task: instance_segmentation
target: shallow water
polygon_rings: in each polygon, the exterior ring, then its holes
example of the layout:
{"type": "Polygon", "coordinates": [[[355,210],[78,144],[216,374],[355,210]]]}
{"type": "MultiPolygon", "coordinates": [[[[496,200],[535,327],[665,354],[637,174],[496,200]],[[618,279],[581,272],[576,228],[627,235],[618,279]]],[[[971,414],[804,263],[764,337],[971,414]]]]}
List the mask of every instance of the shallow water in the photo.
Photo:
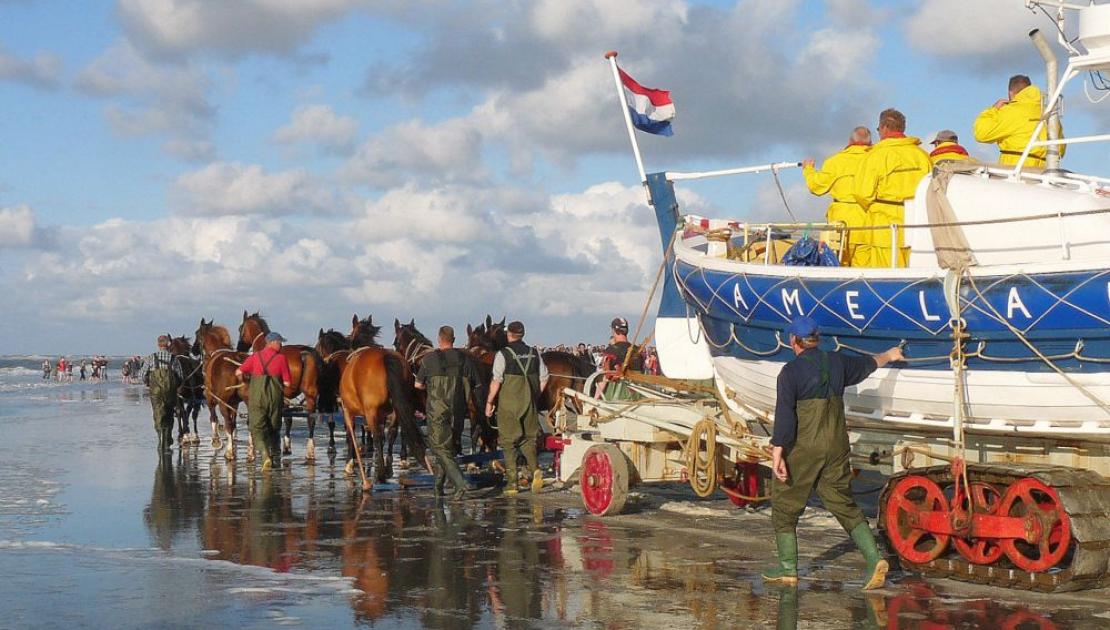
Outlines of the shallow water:
{"type": "MultiPolygon", "coordinates": [[[[1075,600],[1026,598],[1022,593],[970,591],[957,584],[930,585],[910,577],[868,598],[857,592],[859,563],[841,533],[829,534],[828,516],[816,511],[803,523],[802,539],[819,542],[820,556],[803,547],[810,574],[797,591],[766,588],[757,575],[771,553],[767,515],[728,511],[722,501],[690,503],[690,494],[679,488],[646,492],[635,499],[631,515],[602,520],[583,515],[572,493],[473,500],[460,505],[436,503],[426,485],[406,488],[391,482],[367,496],[341,474],[343,461],[328,462],[321,442],[315,467],[288,458],[286,467],[264,476],[243,458],[231,465],[205,444],[161,457],[155,453],[149,406],[141,388],[108,383],[0,391],[0,627],[173,627],[374,626],[394,628],[541,627],[939,628],[988,627],[1088,628],[1110,625],[1104,595],[1075,600]]],[[[297,424],[295,447],[301,455],[303,425],[297,424]]]]}

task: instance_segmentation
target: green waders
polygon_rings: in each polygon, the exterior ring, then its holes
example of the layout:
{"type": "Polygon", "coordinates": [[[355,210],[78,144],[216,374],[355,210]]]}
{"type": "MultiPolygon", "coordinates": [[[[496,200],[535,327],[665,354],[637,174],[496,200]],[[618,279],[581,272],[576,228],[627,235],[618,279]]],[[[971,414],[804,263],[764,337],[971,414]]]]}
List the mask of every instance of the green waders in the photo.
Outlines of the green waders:
{"type": "Polygon", "coordinates": [[[540,430],[538,414],[535,402],[540,390],[538,356],[533,349],[523,360],[510,347],[500,351],[506,354],[506,369],[499,393],[496,414],[497,428],[499,432],[499,444],[503,452],[508,487],[515,490],[517,481],[517,463],[518,453],[523,455],[530,480],[538,469],[536,445],[540,430]],[[510,370],[510,361],[514,363],[518,370],[510,370]]]}
{"type": "MultiPolygon", "coordinates": [[[[266,374],[269,361],[262,366],[262,375],[252,375],[249,387],[248,416],[249,428],[255,447],[262,451],[264,462],[276,463],[280,454],[280,449],[275,438],[280,435],[282,403],[284,399],[282,385],[277,377],[266,374]]],[[[274,360],[272,355],[270,361],[274,360]]]]}
{"type": "Polygon", "coordinates": [[[153,413],[153,423],[159,442],[158,450],[169,450],[173,442],[172,438],[173,426],[173,415],[177,402],[177,389],[178,385],[176,377],[170,367],[159,367],[149,372],[149,392],[153,413]]]}
{"type": "Polygon", "coordinates": [[[476,381],[476,375],[466,356],[460,350],[434,350],[421,363],[420,376],[427,388],[427,412],[428,444],[436,461],[435,488],[436,495],[442,495],[446,480],[451,480],[457,498],[464,496],[468,486],[467,482],[454,458],[454,422],[466,416],[468,395],[476,381]]]}
{"type": "Polygon", "coordinates": [[[828,395],[829,371],[828,355],[822,351],[818,356],[804,355],[820,362],[821,381],[817,390],[799,397],[796,407],[798,421],[796,441],[784,453],[789,475],[787,482],[772,478],[772,522],[779,552],[780,566],[764,575],[767,579],[789,581],[792,573],[795,580],[797,573],[797,549],[796,526],[811,494],[815,491],[825,507],[851,536],[867,560],[870,578],[865,587],[873,583],[878,565],[883,564],[879,585],[886,573],[886,563],[878,553],[866,519],[855,502],[850,486],[852,476],[849,460],[850,450],[842,397],[828,395]]]}

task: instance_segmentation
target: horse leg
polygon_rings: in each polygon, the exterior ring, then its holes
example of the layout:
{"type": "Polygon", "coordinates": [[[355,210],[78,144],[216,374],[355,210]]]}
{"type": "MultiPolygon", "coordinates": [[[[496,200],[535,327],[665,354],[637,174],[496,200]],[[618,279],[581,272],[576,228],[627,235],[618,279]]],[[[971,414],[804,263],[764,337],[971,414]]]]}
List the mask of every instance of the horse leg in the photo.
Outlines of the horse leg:
{"type": "MultiPolygon", "coordinates": [[[[399,432],[395,414],[393,420],[386,428],[380,429],[388,440],[383,440],[382,448],[385,465],[385,475],[387,479],[392,476],[393,464],[393,453],[396,440],[399,432]]],[[[401,461],[401,466],[407,468],[408,464],[407,460],[408,456],[403,440],[400,453],[401,461]]],[[[385,417],[382,422],[389,422],[385,417]]]]}
{"type": "Polygon", "coordinates": [[[454,418],[452,426],[452,438],[453,454],[456,456],[462,455],[462,436],[464,428],[465,419],[461,414],[458,417],[454,418]]]}
{"type": "Polygon", "coordinates": [[[217,420],[216,403],[210,399],[207,404],[209,409],[212,432],[211,445],[214,449],[218,450],[223,446],[220,438],[218,421],[217,420]]]}
{"type": "MultiPolygon", "coordinates": [[[[345,469],[347,475],[351,474],[352,463],[357,463],[362,483],[362,489],[365,491],[370,491],[372,487],[366,476],[362,463],[360,450],[357,448],[352,448],[354,455],[354,460],[349,459],[345,469]]],[[[350,442],[354,447],[354,427],[353,418],[350,412],[345,408],[344,411],[344,420],[347,433],[350,438],[350,442]]]]}
{"type": "MultiPolygon", "coordinates": [[[[222,409],[225,421],[225,431],[227,435],[227,445],[225,451],[225,459],[233,462],[236,458],[236,409],[222,409]]],[[[250,452],[253,457],[253,448],[250,452]]]]}
{"type": "Polygon", "coordinates": [[[306,417],[307,423],[307,428],[308,436],[306,446],[305,463],[313,463],[315,460],[314,445],[314,436],[316,421],[316,412],[308,412],[306,417]]]}
{"type": "Polygon", "coordinates": [[[283,455],[292,455],[291,444],[291,430],[293,422],[292,416],[287,416],[283,418],[284,430],[284,436],[282,439],[282,449],[281,451],[283,455]]]}
{"type": "Polygon", "coordinates": [[[334,434],[335,427],[334,416],[329,414],[328,424],[329,432],[329,446],[327,451],[329,455],[335,454],[337,452],[334,434]]]}
{"type": "Polygon", "coordinates": [[[379,483],[385,483],[392,474],[391,456],[389,466],[386,465],[386,450],[384,442],[385,434],[383,426],[385,419],[379,412],[372,415],[368,412],[367,417],[374,417],[375,419],[371,429],[375,451],[376,478],[379,483]]]}
{"type": "Polygon", "coordinates": [[[193,424],[192,443],[199,445],[200,441],[199,432],[197,424],[200,410],[200,405],[194,401],[190,404],[190,412],[193,424]]]}

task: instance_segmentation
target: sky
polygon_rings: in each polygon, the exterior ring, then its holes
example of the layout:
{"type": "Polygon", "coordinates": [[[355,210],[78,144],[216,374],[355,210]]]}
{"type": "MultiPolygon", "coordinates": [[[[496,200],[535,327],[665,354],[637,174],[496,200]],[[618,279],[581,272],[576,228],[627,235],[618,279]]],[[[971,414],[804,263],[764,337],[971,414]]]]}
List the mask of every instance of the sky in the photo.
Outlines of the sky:
{"type": "MultiPolygon", "coordinates": [[[[620,65],[644,85],[671,90],[677,111],[672,138],[638,135],[648,171],[713,169],[826,156],[840,148],[854,125],[874,126],[883,107],[899,107],[908,117],[908,133],[928,140],[938,129],[953,128],[976,157],[991,160],[994,148],[972,142],[970,127],[978,112],[1004,96],[1008,76],[1021,71],[1043,86],[1044,70],[1025,33],[1053,25],[1017,0],[534,0],[88,0],[0,0],[0,353],[135,353],[148,350],[159,333],[192,335],[202,317],[236,328],[244,310],[259,311],[291,341],[314,344],[318,328],[348,331],[352,314],[382,322],[414,320],[426,334],[445,323],[460,329],[489,315],[525,321],[531,343],[603,342],[613,316],[638,320],[662,255],[654,221],[636,172],[604,51],[618,49],[620,65]]],[[[679,192],[686,211],[706,216],[759,219],[785,217],[773,180],[762,175],[686,183],[679,192]]],[[[1067,134],[1107,133],[1107,112],[1074,88],[1064,104],[1067,134]]],[[[793,212],[817,219],[827,202],[808,195],[797,170],[781,176],[793,212]]],[[[1095,175],[1110,161],[1106,144],[1070,147],[1063,166],[1095,175]]]]}

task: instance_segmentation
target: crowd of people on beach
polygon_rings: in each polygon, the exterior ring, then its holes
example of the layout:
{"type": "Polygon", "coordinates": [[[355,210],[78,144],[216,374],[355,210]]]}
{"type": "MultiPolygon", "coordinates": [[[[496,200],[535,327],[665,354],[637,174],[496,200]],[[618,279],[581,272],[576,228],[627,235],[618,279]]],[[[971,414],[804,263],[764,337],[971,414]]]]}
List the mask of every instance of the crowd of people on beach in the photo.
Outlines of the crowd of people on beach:
{"type": "Polygon", "coordinates": [[[54,364],[48,359],[44,359],[42,365],[42,379],[63,382],[83,381],[90,380],[97,381],[106,380],[108,376],[107,372],[108,362],[107,358],[101,354],[76,360],[72,360],[62,355],[54,364]]]}

